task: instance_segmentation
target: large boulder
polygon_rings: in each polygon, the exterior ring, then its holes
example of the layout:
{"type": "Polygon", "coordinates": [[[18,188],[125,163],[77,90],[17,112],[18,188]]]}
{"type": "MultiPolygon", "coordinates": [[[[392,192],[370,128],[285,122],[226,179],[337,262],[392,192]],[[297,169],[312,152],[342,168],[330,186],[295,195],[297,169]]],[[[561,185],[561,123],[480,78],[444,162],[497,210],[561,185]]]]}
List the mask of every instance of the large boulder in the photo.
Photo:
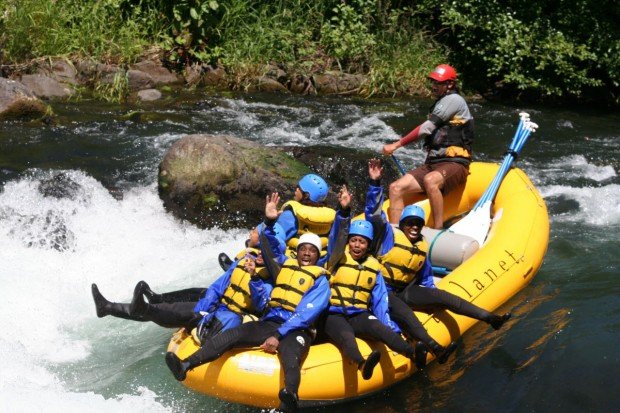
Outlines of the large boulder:
{"type": "Polygon", "coordinates": [[[29,118],[42,117],[47,112],[47,106],[35,96],[33,92],[20,82],[4,78],[0,78],[0,119],[15,118],[29,118]]]}
{"type": "Polygon", "coordinates": [[[22,75],[21,82],[33,92],[37,97],[45,99],[62,99],[71,97],[74,93],[73,89],[65,84],[63,84],[55,79],[46,75],[38,74],[33,74],[31,75],[22,75]]]}
{"type": "Polygon", "coordinates": [[[188,135],[173,144],[164,157],[159,168],[159,193],[167,210],[171,212],[177,217],[191,222],[203,228],[218,226],[224,229],[254,225],[263,219],[265,195],[276,190],[285,196],[292,193],[299,177],[310,171],[307,167],[282,151],[272,147],[265,147],[250,141],[229,136],[201,135],[188,135]]]}
{"type": "MultiPolygon", "coordinates": [[[[160,165],[159,180],[159,192],[166,208],[177,217],[191,222],[203,228],[216,226],[226,229],[234,227],[250,227],[261,221],[263,216],[265,195],[273,191],[279,191],[284,201],[291,199],[298,179],[306,173],[314,172],[324,177],[330,185],[330,190],[326,203],[333,208],[337,206],[337,191],[343,184],[347,185],[354,195],[353,207],[355,212],[362,212],[367,188],[367,161],[376,154],[370,151],[327,146],[299,147],[265,147],[253,142],[229,136],[189,135],[174,143],[168,151],[160,165]]],[[[398,177],[398,173],[392,162],[385,163],[384,180],[385,185],[398,177]]]]}
{"type": "Polygon", "coordinates": [[[366,77],[364,75],[343,73],[339,72],[329,71],[324,73],[314,75],[313,78],[314,85],[318,94],[328,95],[332,94],[347,95],[358,93],[361,88],[366,81],[366,77]]]}
{"type": "Polygon", "coordinates": [[[147,74],[148,74],[153,81],[155,85],[161,85],[178,84],[183,82],[182,78],[165,67],[164,67],[160,61],[144,60],[133,65],[132,69],[138,70],[147,74]]]}

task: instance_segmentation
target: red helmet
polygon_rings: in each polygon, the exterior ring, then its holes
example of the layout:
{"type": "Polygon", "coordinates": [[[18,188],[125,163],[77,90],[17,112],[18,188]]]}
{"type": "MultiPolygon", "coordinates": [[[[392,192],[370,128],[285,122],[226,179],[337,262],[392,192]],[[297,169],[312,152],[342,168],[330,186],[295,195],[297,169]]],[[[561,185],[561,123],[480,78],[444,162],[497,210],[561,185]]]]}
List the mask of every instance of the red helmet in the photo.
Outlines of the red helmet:
{"type": "Polygon", "coordinates": [[[451,66],[446,64],[441,64],[436,67],[433,70],[428,76],[429,78],[439,82],[443,82],[449,80],[456,81],[457,77],[457,73],[455,69],[451,66]]]}

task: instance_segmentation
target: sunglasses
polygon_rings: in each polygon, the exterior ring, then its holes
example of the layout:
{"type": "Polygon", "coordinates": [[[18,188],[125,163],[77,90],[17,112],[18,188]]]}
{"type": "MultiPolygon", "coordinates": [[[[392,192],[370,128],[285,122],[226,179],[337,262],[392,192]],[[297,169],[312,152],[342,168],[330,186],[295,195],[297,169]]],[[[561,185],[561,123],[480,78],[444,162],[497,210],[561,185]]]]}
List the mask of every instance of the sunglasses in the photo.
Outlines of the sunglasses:
{"type": "Polygon", "coordinates": [[[404,227],[409,227],[416,226],[421,227],[424,225],[424,221],[423,221],[420,219],[412,218],[414,219],[406,219],[401,222],[400,225],[404,227]]]}

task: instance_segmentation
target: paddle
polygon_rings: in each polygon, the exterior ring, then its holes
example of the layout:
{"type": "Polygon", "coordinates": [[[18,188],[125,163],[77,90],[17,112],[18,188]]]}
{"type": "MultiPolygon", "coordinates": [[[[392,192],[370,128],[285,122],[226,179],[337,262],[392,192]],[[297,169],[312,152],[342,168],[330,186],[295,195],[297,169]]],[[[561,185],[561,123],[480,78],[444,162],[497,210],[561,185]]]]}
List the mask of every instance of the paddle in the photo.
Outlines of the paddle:
{"type": "Polygon", "coordinates": [[[492,201],[495,197],[504,178],[512,164],[517,157],[531,133],[535,131],[538,125],[530,121],[528,113],[520,113],[520,120],[512,142],[502,163],[492,182],[467,216],[450,227],[450,231],[455,233],[469,236],[476,240],[482,246],[486,238],[490,225],[490,213],[492,201]]]}
{"type": "Polygon", "coordinates": [[[398,158],[396,158],[392,153],[391,157],[399,171],[403,177],[406,173],[406,170],[404,166],[398,158]]]}

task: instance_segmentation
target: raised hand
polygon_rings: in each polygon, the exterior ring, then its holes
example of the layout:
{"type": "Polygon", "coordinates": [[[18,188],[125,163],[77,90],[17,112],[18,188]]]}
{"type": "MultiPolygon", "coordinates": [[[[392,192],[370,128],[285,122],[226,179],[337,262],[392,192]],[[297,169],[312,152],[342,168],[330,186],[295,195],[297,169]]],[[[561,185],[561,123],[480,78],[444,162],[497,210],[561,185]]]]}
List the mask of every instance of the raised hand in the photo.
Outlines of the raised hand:
{"type": "Polygon", "coordinates": [[[382,176],[383,168],[382,164],[380,160],[376,158],[373,158],[369,160],[368,165],[368,171],[370,179],[375,180],[379,180],[382,176]]]}
{"type": "Polygon", "coordinates": [[[278,212],[277,205],[279,203],[280,197],[277,192],[274,192],[266,196],[265,211],[265,217],[268,219],[277,219],[279,214],[278,212]]]}
{"type": "Polygon", "coordinates": [[[340,205],[342,209],[345,209],[349,207],[352,198],[351,194],[346,186],[347,185],[343,185],[340,190],[338,196],[338,200],[340,205]]]}

